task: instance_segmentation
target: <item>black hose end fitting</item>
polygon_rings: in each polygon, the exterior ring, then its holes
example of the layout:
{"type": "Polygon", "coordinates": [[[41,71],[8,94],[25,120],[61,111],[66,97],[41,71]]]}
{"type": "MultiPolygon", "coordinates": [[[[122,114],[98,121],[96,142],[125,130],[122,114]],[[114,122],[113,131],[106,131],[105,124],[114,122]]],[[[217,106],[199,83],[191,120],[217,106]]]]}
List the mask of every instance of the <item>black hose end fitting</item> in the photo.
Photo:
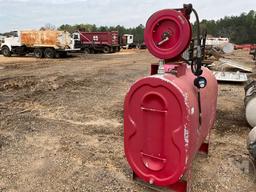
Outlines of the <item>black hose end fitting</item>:
{"type": "Polygon", "coordinates": [[[184,4],[183,7],[185,11],[186,15],[190,15],[191,14],[193,9],[193,5],[191,4],[184,4]]]}

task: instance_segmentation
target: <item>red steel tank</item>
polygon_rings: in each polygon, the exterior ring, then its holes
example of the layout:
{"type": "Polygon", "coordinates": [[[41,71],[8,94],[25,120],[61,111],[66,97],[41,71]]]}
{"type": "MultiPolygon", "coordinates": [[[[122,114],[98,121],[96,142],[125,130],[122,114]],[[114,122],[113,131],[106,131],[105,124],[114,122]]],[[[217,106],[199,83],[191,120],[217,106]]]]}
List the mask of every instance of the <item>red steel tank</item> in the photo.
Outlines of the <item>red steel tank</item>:
{"type": "Polygon", "coordinates": [[[139,80],[131,87],[125,99],[124,110],[124,140],[125,154],[129,164],[133,171],[135,178],[149,184],[149,186],[165,187],[171,190],[178,191],[189,191],[189,184],[183,177],[189,172],[194,158],[198,151],[203,150],[208,150],[205,141],[211,129],[214,125],[216,113],[217,93],[217,82],[212,72],[200,64],[200,52],[198,48],[198,57],[188,62],[181,58],[182,53],[188,48],[191,40],[192,34],[191,26],[189,22],[189,16],[192,11],[196,13],[191,5],[184,5],[184,9],[168,9],[160,11],[151,16],[147,23],[145,31],[145,42],[150,52],[158,58],[162,59],[160,63],[157,67],[157,73],[139,80]]]}

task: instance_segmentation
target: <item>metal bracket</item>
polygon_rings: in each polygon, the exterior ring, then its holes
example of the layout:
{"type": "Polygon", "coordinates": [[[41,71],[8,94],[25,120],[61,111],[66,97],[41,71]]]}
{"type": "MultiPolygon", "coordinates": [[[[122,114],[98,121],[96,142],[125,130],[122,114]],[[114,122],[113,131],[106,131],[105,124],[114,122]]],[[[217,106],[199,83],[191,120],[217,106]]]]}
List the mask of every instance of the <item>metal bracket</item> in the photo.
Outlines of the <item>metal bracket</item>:
{"type": "Polygon", "coordinates": [[[199,154],[202,154],[208,156],[209,152],[210,139],[210,135],[211,133],[210,131],[207,137],[204,142],[204,144],[203,142],[199,149],[199,154]]]}
{"type": "Polygon", "coordinates": [[[154,75],[158,73],[159,65],[160,64],[151,64],[151,68],[150,75],[154,75]]]}
{"type": "Polygon", "coordinates": [[[199,149],[199,153],[203,154],[208,155],[209,151],[209,143],[206,142],[202,144],[199,149]]]}

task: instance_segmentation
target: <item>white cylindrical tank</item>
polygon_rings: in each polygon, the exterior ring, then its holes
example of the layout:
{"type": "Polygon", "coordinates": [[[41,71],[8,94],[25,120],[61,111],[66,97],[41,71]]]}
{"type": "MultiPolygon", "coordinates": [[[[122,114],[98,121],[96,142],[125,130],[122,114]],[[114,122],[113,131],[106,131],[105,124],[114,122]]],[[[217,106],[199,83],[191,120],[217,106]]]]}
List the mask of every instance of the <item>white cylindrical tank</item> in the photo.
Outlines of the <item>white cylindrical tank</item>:
{"type": "Polygon", "coordinates": [[[253,128],[249,134],[248,139],[248,149],[251,155],[255,160],[256,158],[256,126],[254,129],[253,128]]]}
{"type": "Polygon", "coordinates": [[[251,81],[250,83],[246,85],[245,90],[245,109],[246,119],[248,123],[249,123],[251,127],[256,127],[256,81],[251,81]]]}

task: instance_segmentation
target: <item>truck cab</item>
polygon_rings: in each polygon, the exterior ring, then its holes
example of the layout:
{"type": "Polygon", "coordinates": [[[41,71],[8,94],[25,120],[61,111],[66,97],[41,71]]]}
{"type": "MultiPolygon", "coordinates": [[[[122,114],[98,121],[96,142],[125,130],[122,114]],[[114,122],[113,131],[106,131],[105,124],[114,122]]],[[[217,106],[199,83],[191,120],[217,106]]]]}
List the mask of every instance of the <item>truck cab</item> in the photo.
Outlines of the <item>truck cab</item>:
{"type": "Polygon", "coordinates": [[[2,46],[6,45],[7,46],[11,49],[11,46],[21,46],[20,35],[20,31],[13,31],[9,33],[8,33],[6,37],[2,40],[4,41],[2,45],[2,46]]]}
{"type": "Polygon", "coordinates": [[[74,48],[77,49],[81,49],[82,47],[80,33],[79,32],[75,32],[74,34],[73,32],[72,38],[74,42],[74,48]]]}
{"type": "Polygon", "coordinates": [[[1,48],[1,50],[4,56],[10,56],[11,52],[17,47],[21,47],[22,46],[21,43],[20,35],[20,31],[11,31],[11,32],[7,34],[7,36],[2,39],[1,48]]]}
{"type": "Polygon", "coordinates": [[[124,34],[122,37],[122,48],[125,49],[133,48],[134,40],[134,35],[128,34],[124,34]]]}
{"type": "Polygon", "coordinates": [[[4,40],[5,36],[0,35],[0,55],[1,53],[1,46],[4,42],[4,40]]]}

